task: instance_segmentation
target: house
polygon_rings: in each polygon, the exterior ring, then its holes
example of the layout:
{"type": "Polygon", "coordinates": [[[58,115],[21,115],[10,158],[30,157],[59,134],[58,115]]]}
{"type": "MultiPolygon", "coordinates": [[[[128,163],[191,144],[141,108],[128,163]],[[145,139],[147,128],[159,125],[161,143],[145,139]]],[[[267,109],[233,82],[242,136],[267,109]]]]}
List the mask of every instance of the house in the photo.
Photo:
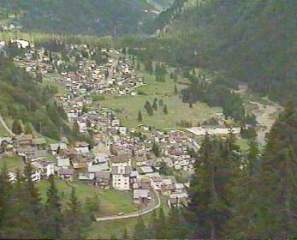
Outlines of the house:
{"type": "Polygon", "coordinates": [[[109,167],[107,162],[99,164],[97,164],[89,166],[88,167],[88,172],[93,172],[108,171],[109,169],[109,167]]]}
{"type": "Polygon", "coordinates": [[[131,167],[129,166],[113,166],[112,169],[112,185],[114,189],[123,191],[126,190],[130,190],[130,179],[131,167]]]}
{"type": "Polygon", "coordinates": [[[157,191],[161,191],[162,187],[162,178],[159,176],[154,176],[152,177],[151,178],[151,185],[153,189],[157,191]]]}
{"type": "Polygon", "coordinates": [[[77,142],[75,145],[75,150],[81,154],[84,154],[89,153],[90,149],[90,145],[88,143],[84,142],[77,142]]]}
{"type": "Polygon", "coordinates": [[[34,138],[32,141],[32,145],[38,149],[41,150],[45,149],[46,145],[46,140],[43,138],[34,138]]]}
{"type": "Polygon", "coordinates": [[[74,171],[73,169],[68,169],[60,168],[58,171],[58,175],[63,179],[67,180],[71,180],[73,179],[74,171]]]}
{"type": "Polygon", "coordinates": [[[62,168],[69,168],[71,166],[70,163],[70,159],[68,158],[64,158],[58,157],[57,160],[57,167],[62,168]]]}
{"type": "Polygon", "coordinates": [[[84,173],[79,173],[78,179],[81,181],[92,182],[93,182],[93,181],[95,178],[95,173],[91,173],[88,172],[84,173]]]}
{"type": "Polygon", "coordinates": [[[54,155],[58,154],[60,150],[66,150],[67,148],[67,147],[66,143],[60,142],[62,143],[50,144],[50,151],[52,155],[54,155]]]}
{"type": "Polygon", "coordinates": [[[143,167],[139,167],[139,172],[141,175],[145,175],[150,174],[154,172],[153,168],[150,166],[141,166],[143,167]]]}
{"type": "Polygon", "coordinates": [[[186,193],[172,193],[174,194],[170,194],[168,201],[168,206],[171,207],[183,207],[187,206],[189,198],[188,200],[188,194],[186,193]]]}
{"type": "Polygon", "coordinates": [[[101,188],[108,189],[110,186],[110,182],[111,176],[110,172],[100,171],[99,172],[95,172],[95,179],[94,184],[99,187],[101,188]]]}
{"type": "Polygon", "coordinates": [[[150,191],[147,189],[135,189],[133,192],[133,197],[134,203],[139,204],[148,204],[151,199],[152,199],[151,196],[150,191]]]}
{"type": "Polygon", "coordinates": [[[43,160],[45,161],[36,161],[32,162],[32,166],[40,171],[41,177],[49,178],[48,177],[55,174],[55,166],[54,162],[43,160]]]}
{"type": "Polygon", "coordinates": [[[150,178],[146,177],[143,177],[137,180],[137,185],[139,189],[150,189],[151,187],[151,182],[150,178]]]}
{"type": "Polygon", "coordinates": [[[174,183],[173,179],[169,178],[163,178],[162,181],[162,185],[161,190],[162,194],[166,195],[170,195],[174,189],[174,183]]]}

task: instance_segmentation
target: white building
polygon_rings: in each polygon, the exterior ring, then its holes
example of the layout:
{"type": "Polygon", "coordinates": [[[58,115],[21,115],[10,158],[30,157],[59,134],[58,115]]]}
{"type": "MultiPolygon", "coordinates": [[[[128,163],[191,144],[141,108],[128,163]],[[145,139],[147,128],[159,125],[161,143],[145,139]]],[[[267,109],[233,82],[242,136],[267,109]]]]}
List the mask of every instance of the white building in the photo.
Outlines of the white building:
{"type": "Polygon", "coordinates": [[[114,189],[123,191],[128,190],[130,190],[130,179],[131,167],[127,166],[116,166],[112,167],[112,185],[114,189]]]}

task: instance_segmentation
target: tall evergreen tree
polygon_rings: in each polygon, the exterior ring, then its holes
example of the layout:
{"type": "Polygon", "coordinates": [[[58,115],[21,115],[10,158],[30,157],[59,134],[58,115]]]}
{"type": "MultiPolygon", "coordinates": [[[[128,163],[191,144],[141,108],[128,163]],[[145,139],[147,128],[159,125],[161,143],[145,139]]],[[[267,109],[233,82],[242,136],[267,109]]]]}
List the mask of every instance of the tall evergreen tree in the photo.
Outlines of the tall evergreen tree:
{"type": "Polygon", "coordinates": [[[65,226],[63,230],[63,238],[72,239],[81,239],[83,238],[82,234],[82,230],[85,223],[85,221],[83,213],[81,208],[81,204],[77,198],[75,190],[75,188],[72,188],[72,189],[69,202],[66,210],[64,216],[65,220],[65,226]]]}
{"type": "Polygon", "coordinates": [[[190,185],[190,203],[188,208],[190,221],[196,225],[196,230],[194,227],[194,238],[201,238],[216,239],[222,237],[225,226],[230,217],[231,213],[230,209],[232,184],[234,183],[235,172],[237,172],[236,165],[237,160],[234,151],[234,144],[232,139],[230,136],[227,141],[225,141],[218,139],[212,139],[207,135],[206,135],[196,161],[195,168],[195,172],[190,185]]]}
{"type": "Polygon", "coordinates": [[[21,135],[19,134],[23,133],[23,128],[21,123],[20,120],[14,120],[12,126],[12,132],[17,135],[21,135]]]}
{"type": "Polygon", "coordinates": [[[142,122],[143,121],[142,112],[140,110],[138,113],[138,120],[137,118],[138,122],[142,122]]]}
{"type": "Polygon", "coordinates": [[[258,213],[255,230],[258,238],[285,239],[293,238],[297,237],[297,194],[297,178],[296,174],[297,168],[297,112],[295,107],[292,103],[288,103],[284,111],[274,125],[269,133],[267,145],[264,151],[257,186],[258,191],[257,204],[258,213]]]}
{"type": "Polygon", "coordinates": [[[47,218],[46,225],[46,231],[47,237],[52,239],[56,239],[60,238],[62,234],[63,218],[60,199],[57,188],[55,183],[54,176],[51,176],[49,179],[50,186],[47,192],[46,213],[47,218]]]}

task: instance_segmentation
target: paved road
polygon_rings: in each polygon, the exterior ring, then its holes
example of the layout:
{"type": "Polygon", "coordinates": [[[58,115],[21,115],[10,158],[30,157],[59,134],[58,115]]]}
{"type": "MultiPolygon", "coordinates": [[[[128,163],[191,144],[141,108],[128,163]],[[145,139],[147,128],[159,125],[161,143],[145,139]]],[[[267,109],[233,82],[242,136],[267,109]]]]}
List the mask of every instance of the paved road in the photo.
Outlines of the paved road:
{"type": "Polygon", "coordinates": [[[0,114],[0,123],[4,128],[7,132],[9,134],[12,136],[14,136],[13,132],[12,132],[6,124],[4,120],[0,114]]]}
{"type": "Polygon", "coordinates": [[[159,195],[156,191],[153,191],[153,195],[154,195],[153,199],[154,199],[152,206],[150,206],[146,209],[143,209],[136,212],[120,216],[117,215],[104,217],[96,218],[96,221],[99,222],[117,220],[126,219],[130,218],[134,218],[145,215],[152,212],[157,209],[160,208],[161,202],[159,195]]]}

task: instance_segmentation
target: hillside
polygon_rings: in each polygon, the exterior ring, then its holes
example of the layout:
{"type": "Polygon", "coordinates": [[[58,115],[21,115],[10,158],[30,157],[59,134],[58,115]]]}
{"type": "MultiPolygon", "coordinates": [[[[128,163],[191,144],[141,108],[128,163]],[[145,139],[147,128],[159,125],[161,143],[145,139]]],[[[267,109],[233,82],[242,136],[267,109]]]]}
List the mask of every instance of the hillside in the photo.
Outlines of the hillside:
{"type": "Polygon", "coordinates": [[[4,0],[0,2],[0,7],[9,13],[17,15],[14,21],[17,25],[21,25],[26,31],[36,31],[62,33],[86,34],[107,35],[119,36],[120,35],[134,33],[139,30],[144,23],[152,19],[155,15],[155,7],[146,1],[134,0],[110,0],[106,1],[98,0],[83,1],[79,0],[39,0],[41,1],[31,0],[21,1],[17,0],[13,1],[8,0],[4,0]]]}
{"type": "Polygon", "coordinates": [[[283,100],[284,92],[286,92],[285,97],[291,96],[297,101],[296,93],[297,88],[296,73],[296,27],[296,20],[297,2],[292,0],[270,0],[264,1],[254,0],[250,1],[222,0],[212,1],[189,1],[185,1],[186,7],[181,6],[169,9],[156,20],[156,29],[164,29],[160,36],[161,40],[159,44],[169,46],[174,46],[174,51],[163,53],[167,54],[166,58],[173,62],[185,64],[191,66],[197,66],[220,72],[222,77],[229,80],[233,83],[240,82],[247,82],[254,90],[278,100],[283,100]]]}
{"type": "Polygon", "coordinates": [[[49,87],[42,87],[38,82],[22,69],[18,68],[7,58],[1,57],[0,60],[0,75],[1,73],[0,82],[0,115],[6,119],[21,121],[25,127],[25,129],[29,126],[33,127],[36,131],[45,136],[55,139],[59,139],[61,129],[70,133],[69,128],[65,125],[66,117],[63,109],[57,106],[53,100],[53,97],[56,92],[56,89],[49,87]]]}

